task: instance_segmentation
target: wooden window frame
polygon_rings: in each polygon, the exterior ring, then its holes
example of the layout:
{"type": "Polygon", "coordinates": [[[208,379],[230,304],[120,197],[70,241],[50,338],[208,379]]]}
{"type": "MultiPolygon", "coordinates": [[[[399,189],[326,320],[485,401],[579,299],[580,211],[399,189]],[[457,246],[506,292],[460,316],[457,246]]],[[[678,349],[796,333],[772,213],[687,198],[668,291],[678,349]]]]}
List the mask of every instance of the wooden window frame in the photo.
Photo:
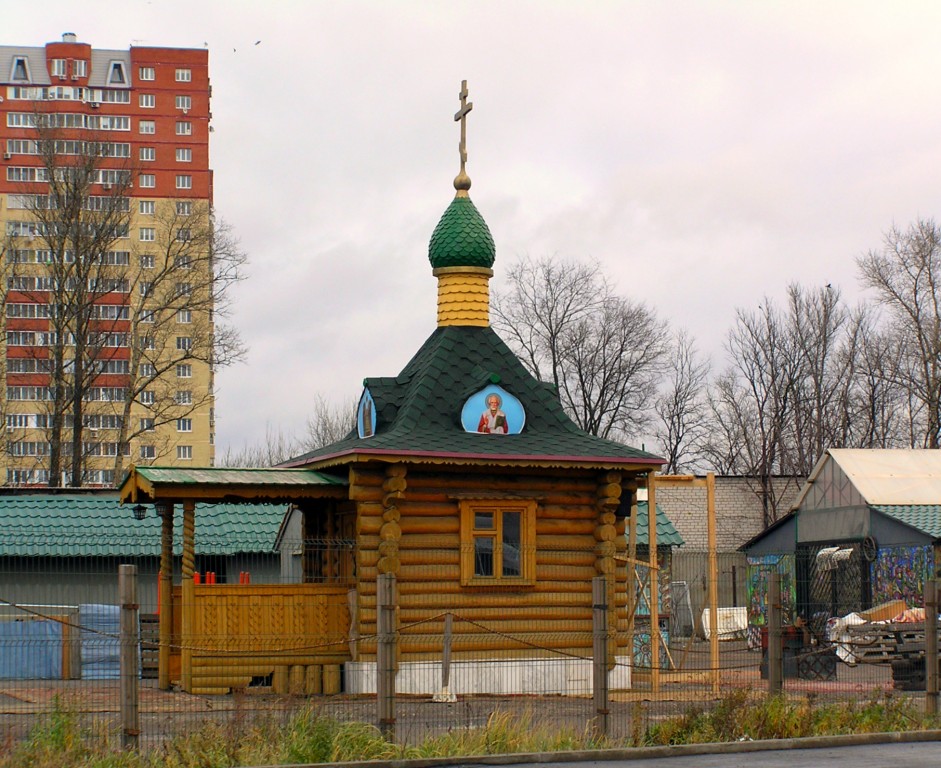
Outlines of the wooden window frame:
{"type": "Polygon", "coordinates": [[[460,501],[461,573],[461,585],[470,587],[481,586],[490,588],[499,587],[515,588],[523,586],[534,586],[536,581],[536,564],[535,541],[537,503],[533,500],[507,499],[465,499],[460,501]],[[502,548],[503,512],[516,512],[520,514],[520,576],[502,576],[502,548]],[[475,576],[475,540],[485,537],[493,537],[494,576],[475,576]],[[493,514],[494,529],[478,530],[475,526],[475,516],[478,511],[493,514]]]}

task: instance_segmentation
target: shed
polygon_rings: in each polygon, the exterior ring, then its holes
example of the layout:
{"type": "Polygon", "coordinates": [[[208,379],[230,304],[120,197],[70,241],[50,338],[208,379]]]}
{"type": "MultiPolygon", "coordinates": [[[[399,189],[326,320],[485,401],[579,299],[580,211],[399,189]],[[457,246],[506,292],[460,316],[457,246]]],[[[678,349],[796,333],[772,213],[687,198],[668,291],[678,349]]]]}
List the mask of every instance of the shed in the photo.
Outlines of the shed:
{"type": "Polygon", "coordinates": [[[820,458],[798,496],[790,513],[742,546],[750,565],[749,590],[750,622],[762,624],[764,612],[761,595],[766,589],[766,574],[776,568],[785,575],[785,600],[791,602],[792,612],[809,620],[842,615],[900,598],[910,606],[922,604],[924,581],[936,571],[938,541],[941,536],[941,451],[926,449],[830,449],[820,458]]]}

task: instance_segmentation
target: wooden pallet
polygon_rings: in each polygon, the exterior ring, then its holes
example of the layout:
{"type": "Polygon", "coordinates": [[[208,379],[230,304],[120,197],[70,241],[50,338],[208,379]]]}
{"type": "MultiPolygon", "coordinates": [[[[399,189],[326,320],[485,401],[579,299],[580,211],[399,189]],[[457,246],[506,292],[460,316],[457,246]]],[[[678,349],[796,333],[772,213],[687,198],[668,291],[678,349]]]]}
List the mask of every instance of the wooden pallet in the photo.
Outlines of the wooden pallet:
{"type": "Polygon", "coordinates": [[[912,657],[914,655],[924,655],[925,637],[924,623],[886,623],[864,624],[847,627],[846,632],[849,638],[849,643],[858,661],[862,663],[887,663],[912,657]]]}

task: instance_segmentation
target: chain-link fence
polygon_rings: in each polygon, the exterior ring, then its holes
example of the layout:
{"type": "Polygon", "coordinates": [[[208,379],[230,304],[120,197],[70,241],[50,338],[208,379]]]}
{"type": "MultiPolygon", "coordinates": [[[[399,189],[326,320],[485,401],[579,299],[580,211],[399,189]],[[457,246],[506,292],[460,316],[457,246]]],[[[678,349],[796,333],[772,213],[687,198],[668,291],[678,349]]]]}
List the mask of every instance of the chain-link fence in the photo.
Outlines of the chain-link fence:
{"type": "Polygon", "coordinates": [[[198,541],[194,576],[183,584],[180,557],[175,557],[173,581],[158,579],[159,559],[149,550],[136,557],[77,554],[95,549],[36,532],[38,557],[0,557],[0,743],[23,739],[38,716],[64,706],[104,731],[148,749],[204,723],[286,718],[307,705],[336,718],[374,723],[402,743],[414,743],[430,734],[484,726],[496,712],[507,712],[553,728],[600,731],[614,739],[634,739],[652,724],[695,707],[709,707],[732,690],[768,691],[778,666],[785,695],[856,700],[889,692],[921,698],[927,685],[924,586],[932,571],[932,553],[916,546],[868,553],[858,544],[747,558],[739,553],[719,556],[719,606],[715,616],[704,602],[703,568],[692,570],[704,553],[659,552],[657,612],[650,611],[649,561],[619,562],[620,572],[596,576],[593,551],[562,548],[541,551],[534,581],[524,586],[462,586],[449,559],[427,553],[427,564],[382,587],[384,577],[362,578],[371,563],[356,554],[353,542],[339,539],[279,540],[277,548],[248,536],[224,542],[198,541]],[[119,565],[135,565],[135,597],[119,594],[119,565]],[[781,600],[769,602],[771,582],[780,583],[781,600]],[[130,610],[135,618],[132,631],[121,627],[130,610]],[[773,626],[774,606],[779,606],[780,632],[773,626]],[[121,675],[134,674],[133,690],[121,675]]]}

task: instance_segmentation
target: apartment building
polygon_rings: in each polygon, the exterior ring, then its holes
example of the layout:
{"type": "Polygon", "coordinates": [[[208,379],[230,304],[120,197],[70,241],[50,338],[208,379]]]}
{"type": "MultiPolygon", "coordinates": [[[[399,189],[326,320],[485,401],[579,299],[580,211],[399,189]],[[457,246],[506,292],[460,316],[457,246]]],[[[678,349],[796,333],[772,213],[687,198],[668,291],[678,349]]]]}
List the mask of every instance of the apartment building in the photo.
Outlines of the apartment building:
{"type": "Polygon", "coordinates": [[[77,472],[83,485],[112,486],[130,464],[212,466],[214,457],[213,338],[212,172],[209,166],[210,93],[207,50],[132,46],[126,50],[96,49],[69,33],[42,47],[0,46],[0,213],[2,265],[2,417],[5,424],[0,482],[10,486],[68,484],[77,472]]]}

